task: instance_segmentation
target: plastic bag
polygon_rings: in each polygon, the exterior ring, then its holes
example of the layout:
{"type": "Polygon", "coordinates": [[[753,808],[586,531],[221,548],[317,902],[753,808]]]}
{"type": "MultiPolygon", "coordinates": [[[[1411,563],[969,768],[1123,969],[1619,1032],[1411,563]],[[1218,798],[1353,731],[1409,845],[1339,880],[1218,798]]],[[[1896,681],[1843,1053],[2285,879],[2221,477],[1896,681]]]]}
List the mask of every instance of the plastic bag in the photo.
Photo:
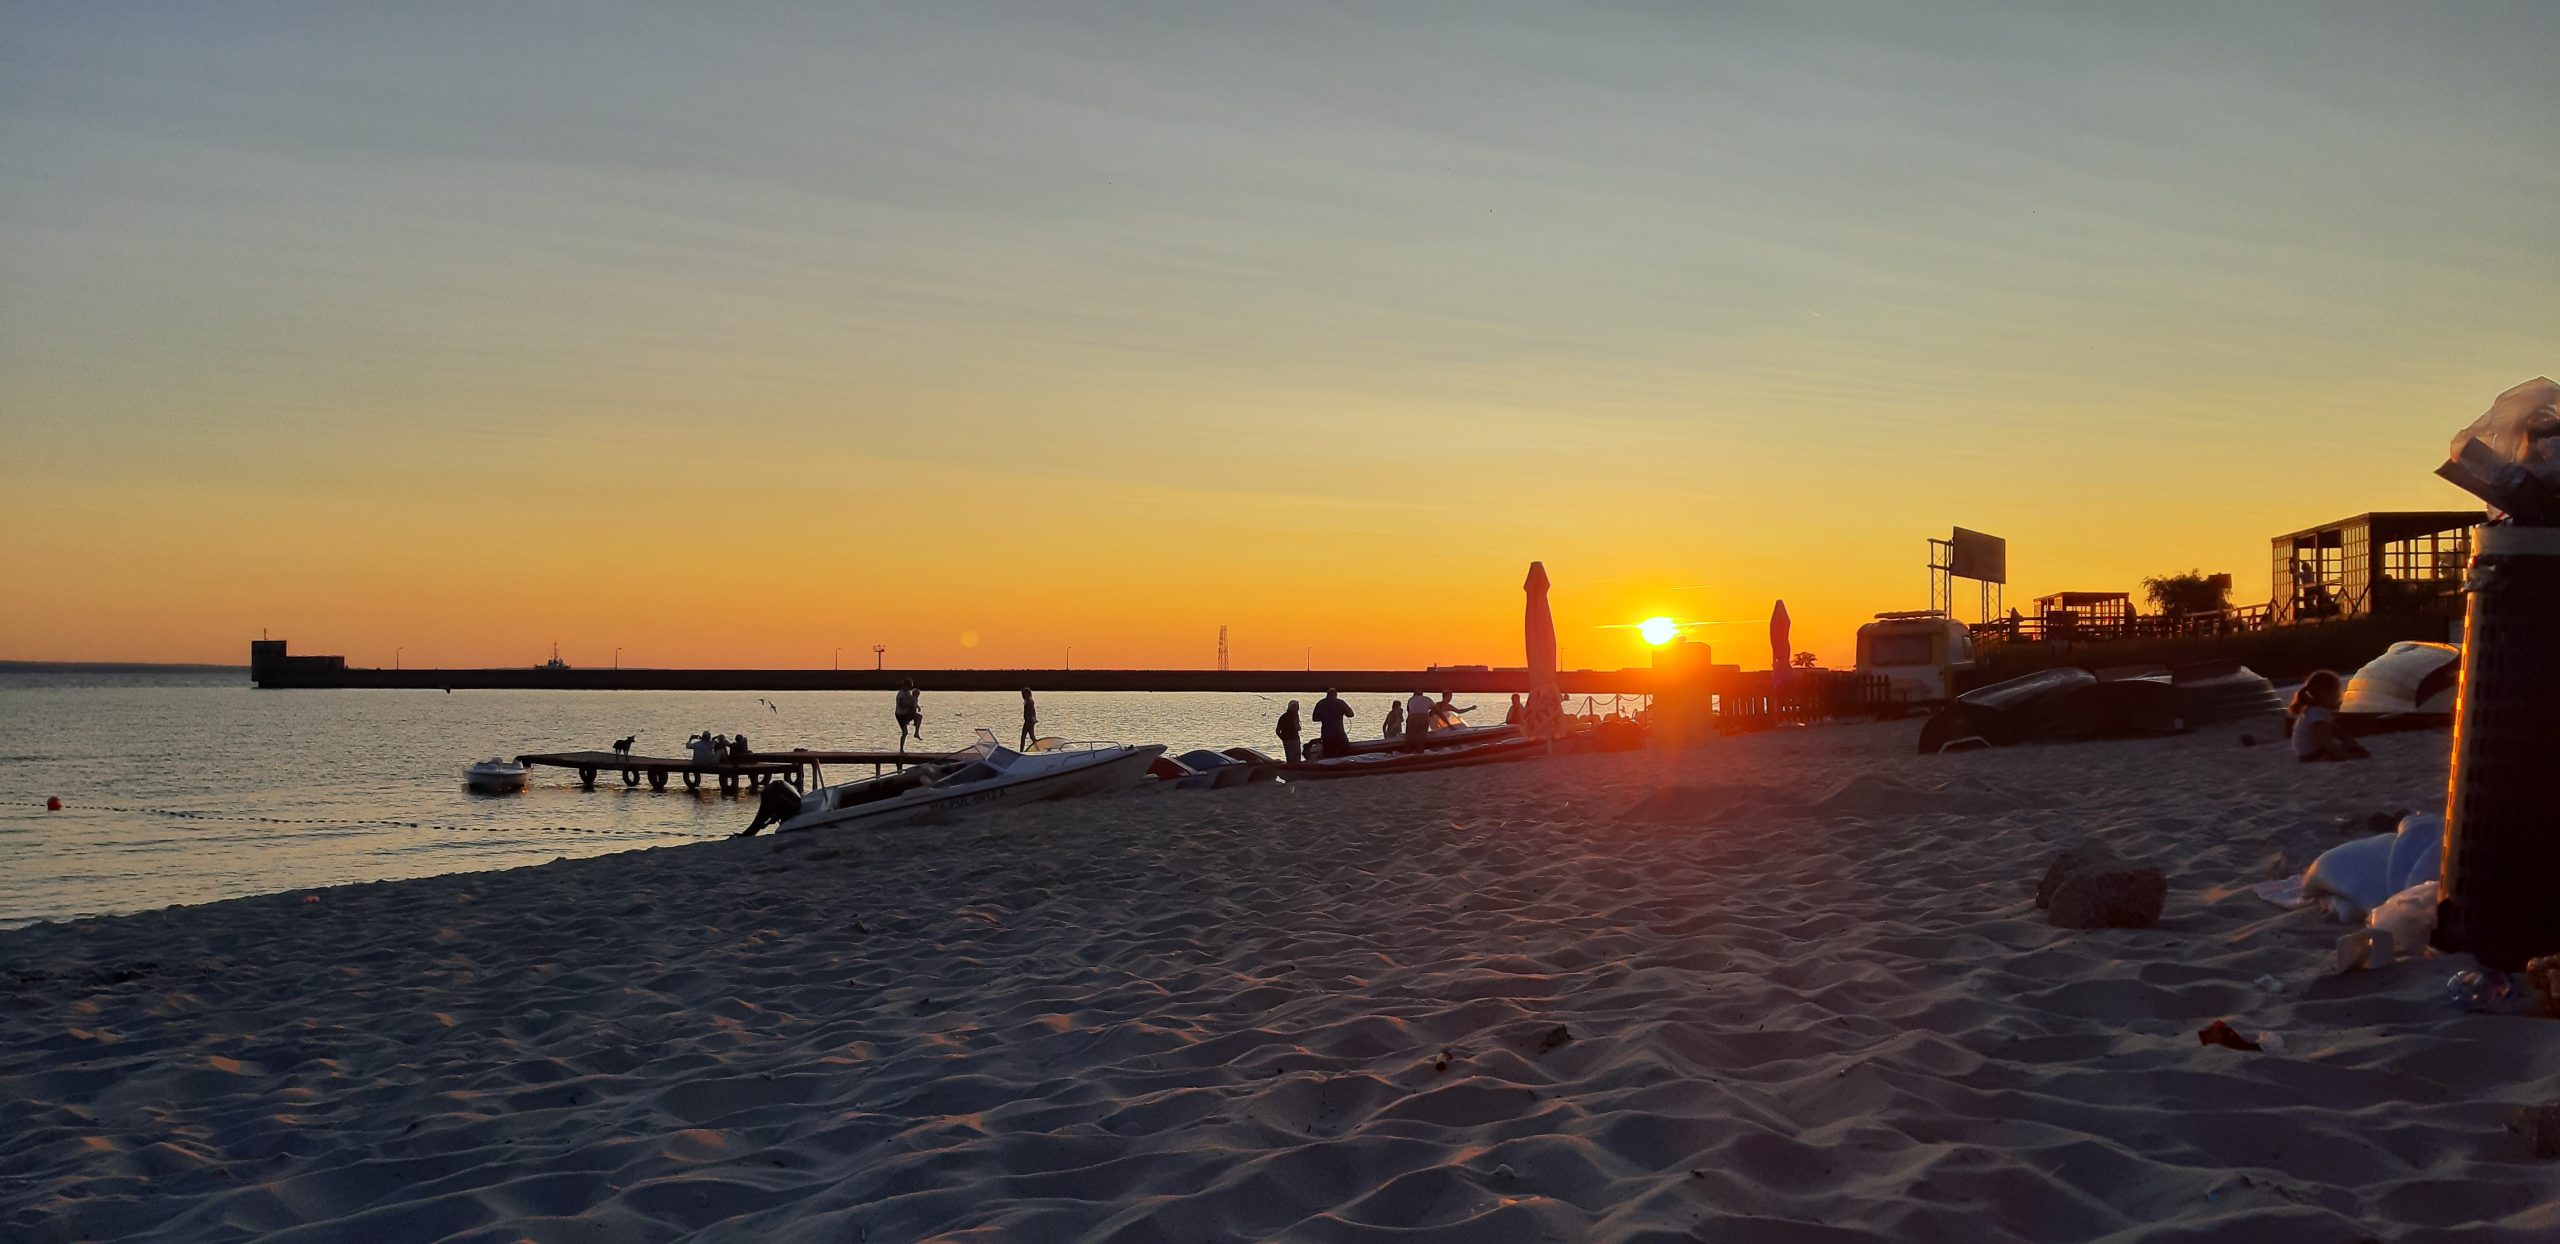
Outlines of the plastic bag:
{"type": "Polygon", "coordinates": [[[2440,882],[2429,880],[2404,889],[2373,910],[2370,920],[2372,929],[2390,934],[2395,955],[2405,957],[2422,954],[2430,941],[2435,927],[2440,895],[2440,882]]]}
{"type": "Polygon", "coordinates": [[[2486,413],[2454,437],[2449,448],[2448,461],[2438,474],[2524,523],[2540,525],[2560,523],[2560,386],[2547,377],[2538,377],[2501,393],[2486,413]]]}

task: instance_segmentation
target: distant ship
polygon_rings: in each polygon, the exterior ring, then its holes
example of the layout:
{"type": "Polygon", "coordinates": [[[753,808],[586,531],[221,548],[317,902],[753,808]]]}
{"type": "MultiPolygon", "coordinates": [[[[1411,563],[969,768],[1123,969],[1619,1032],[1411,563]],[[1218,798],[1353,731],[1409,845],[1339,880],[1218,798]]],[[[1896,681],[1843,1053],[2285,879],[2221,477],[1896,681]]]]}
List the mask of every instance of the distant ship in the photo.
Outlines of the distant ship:
{"type": "Polygon", "coordinates": [[[552,646],[552,653],[550,659],[544,664],[535,668],[546,670],[566,670],[573,668],[559,657],[556,640],[552,646]]]}

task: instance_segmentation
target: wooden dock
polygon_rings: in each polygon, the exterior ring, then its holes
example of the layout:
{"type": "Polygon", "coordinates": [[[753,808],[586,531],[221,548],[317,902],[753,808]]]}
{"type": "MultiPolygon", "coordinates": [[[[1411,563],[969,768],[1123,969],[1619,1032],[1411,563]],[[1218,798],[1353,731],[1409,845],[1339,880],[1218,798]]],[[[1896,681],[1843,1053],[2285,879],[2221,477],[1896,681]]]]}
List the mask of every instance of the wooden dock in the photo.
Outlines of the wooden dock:
{"type": "Polygon", "coordinates": [[[593,789],[602,773],[618,771],[625,787],[637,787],[645,780],[653,790],[665,790],[671,777],[678,778],[686,790],[698,790],[707,776],[725,793],[759,788],[778,777],[804,790],[823,783],[823,765],[871,765],[876,768],[953,760],[951,753],[915,751],[831,750],[795,749],[771,752],[751,752],[744,761],[699,762],[687,757],[654,757],[607,751],[585,751],[521,754],[514,758],[518,764],[576,770],[582,785],[593,789]]]}

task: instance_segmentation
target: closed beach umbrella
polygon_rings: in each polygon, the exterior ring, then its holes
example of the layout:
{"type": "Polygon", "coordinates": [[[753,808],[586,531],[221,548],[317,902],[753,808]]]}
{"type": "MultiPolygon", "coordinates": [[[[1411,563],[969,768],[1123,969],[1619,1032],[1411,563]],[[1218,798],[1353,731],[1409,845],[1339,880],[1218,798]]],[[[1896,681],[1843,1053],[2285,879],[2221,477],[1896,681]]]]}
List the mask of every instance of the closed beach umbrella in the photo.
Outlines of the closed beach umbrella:
{"type": "Polygon", "coordinates": [[[1532,562],[1524,586],[1526,594],[1524,625],[1526,656],[1530,685],[1524,734],[1532,738],[1549,738],[1558,733],[1558,709],[1562,698],[1557,683],[1557,640],[1548,598],[1549,580],[1541,562],[1532,562]]]}
{"type": "Polygon", "coordinates": [[[1791,622],[1784,602],[1781,598],[1776,602],[1770,620],[1770,639],[1772,651],[1773,671],[1783,673],[1791,664],[1792,652],[1790,640],[1791,622]]]}

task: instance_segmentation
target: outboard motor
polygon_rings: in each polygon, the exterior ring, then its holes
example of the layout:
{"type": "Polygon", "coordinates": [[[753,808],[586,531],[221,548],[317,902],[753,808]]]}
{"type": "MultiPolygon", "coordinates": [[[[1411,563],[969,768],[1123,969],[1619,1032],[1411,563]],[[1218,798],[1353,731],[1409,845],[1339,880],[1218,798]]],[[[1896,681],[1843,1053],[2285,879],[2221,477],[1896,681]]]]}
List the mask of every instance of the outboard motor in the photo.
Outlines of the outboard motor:
{"type": "Polygon", "coordinates": [[[787,782],[774,780],[765,787],[760,799],[758,811],[750,825],[736,836],[754,836],[769,824],[777,826],[799,814],[803,802],[801,793],[787,782]]]}

